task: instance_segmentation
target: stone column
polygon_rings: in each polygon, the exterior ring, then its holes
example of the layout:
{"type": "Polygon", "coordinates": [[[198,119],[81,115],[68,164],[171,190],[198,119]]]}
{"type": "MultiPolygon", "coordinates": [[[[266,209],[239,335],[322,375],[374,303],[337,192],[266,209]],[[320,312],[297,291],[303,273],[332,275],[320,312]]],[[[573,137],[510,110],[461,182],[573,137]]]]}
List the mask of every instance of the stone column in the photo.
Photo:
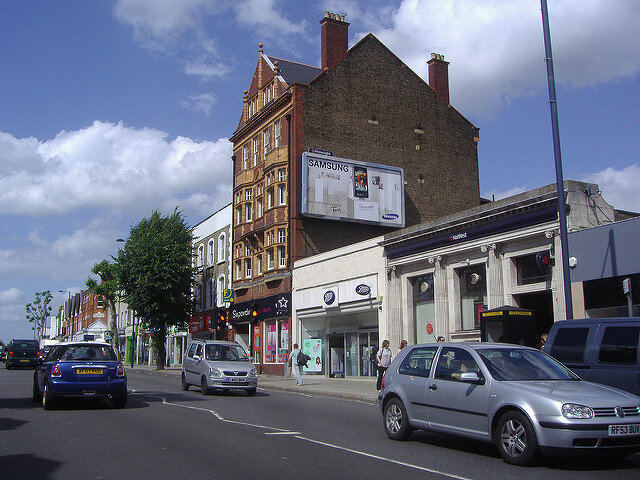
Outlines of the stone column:
{"type": "Polygon", "coordinates": [[[436,337],[442,335],[448,340],[450,339],[448,302],[447,279],[447,274],[446,269],[443,265],[443,260],[441,256],[428,257],[428,262],[434,266],[434,297],[436,324],[434,326],[434,334],[436,337]]]}
{"type": "Polygon", "coordinates": [[[500,307],[504,305],[504,288],[502,270],[501,254],[496,244],[490,244],[481,246],[481,251],[487,253],[487,265],[486,269],[487,281],[488,308],[491,309],[500,307]]]}

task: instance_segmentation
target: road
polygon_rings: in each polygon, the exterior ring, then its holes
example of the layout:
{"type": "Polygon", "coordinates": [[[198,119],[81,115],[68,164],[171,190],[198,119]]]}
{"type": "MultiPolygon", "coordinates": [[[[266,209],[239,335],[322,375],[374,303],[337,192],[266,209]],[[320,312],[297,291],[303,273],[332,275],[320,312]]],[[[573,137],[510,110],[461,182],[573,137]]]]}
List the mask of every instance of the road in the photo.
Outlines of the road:
{"type": "Polygon", "coordinates": [[[124,410],[113,409],[109,402],[97,400],[65,402],[52,411],[45,411],[31,399],[32,370],[6,370],[0,367],[0,480],[107,479],[211,479],[220,478],[325,480],[329,478],[468,479],[493,480],[505,478],[532,479],[609,479],[640,478],[640,453],[621,461],[597,458],[544,460],[534,467],[520,468],[504,464],[490,444],[417,432],[406,442],[391,442],[384,433],[378,406],[372,403],[271,390],[260,389],[254,398],[241,393],[202,395],[196,387],[182,393],[177,377],[154,373],[129,373],[129,403],[124,410]]]}

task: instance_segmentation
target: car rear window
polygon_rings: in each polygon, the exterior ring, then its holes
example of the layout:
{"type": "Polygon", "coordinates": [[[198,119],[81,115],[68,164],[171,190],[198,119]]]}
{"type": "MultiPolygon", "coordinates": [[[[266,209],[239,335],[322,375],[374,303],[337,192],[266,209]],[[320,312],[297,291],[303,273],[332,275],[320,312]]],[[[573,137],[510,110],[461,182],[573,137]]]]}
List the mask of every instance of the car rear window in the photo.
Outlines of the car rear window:
{"type": "Polygon", "coordinates": [[[585,349],[589,332],[589,327],[580,327],[578,328],[559,328],[557,332],[550,352],[551,356],[564,363],[582,363],[584,360],[585,349]]]}
{"type": "Polygon", "coordinates": [[[63,347],[59,357],[60,361],[74,361],[85,360],[108,361],[113,361],[117,359],[111,347],[107,345],[68,345],[70,346],[63,347]]]}
{"type": "Polygon", "coordinates": [[[27,341],[13,341],[10,346],[11,350],[18,351],[37,351],[39,348],[39,343],[36,341],[31,341],[25,340],[27,341]]]}
{"type": "Polygon", "coordinates": [[[624,326],[618,327],[607,327],[604,332],[599,354],[599,362],[604,363],[630,364],[632,365],[637,362],[637,353],[640,334],[640,327],[624,326]]]}

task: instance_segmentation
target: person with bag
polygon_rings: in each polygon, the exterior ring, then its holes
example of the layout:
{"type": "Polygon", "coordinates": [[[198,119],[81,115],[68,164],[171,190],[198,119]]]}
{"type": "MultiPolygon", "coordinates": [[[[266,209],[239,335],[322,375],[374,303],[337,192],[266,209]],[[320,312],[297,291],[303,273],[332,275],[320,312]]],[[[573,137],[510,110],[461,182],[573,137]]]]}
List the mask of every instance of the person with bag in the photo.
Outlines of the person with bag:
{"type": "Polygon", "coordinates": [[[293,346],[293,350],[290,354],[288,359],[292,364],[292,368],[294,369],[296,378],[296,385],[303,385],[301,376],[302,372],[302,368],[306,365],[309,357],[300,350],[298,344],[294,342],[293,346]]]}
{"type": "Polygon", "coordinates": [[[378,351],[376,355],[378,375],[377,382],[377,391],[381,390],[382,380],[384,374],[391,363],[392,357],[392,352],[389,347],[390,343],[389,340],[384,340],[381,347],[378,351]]]}

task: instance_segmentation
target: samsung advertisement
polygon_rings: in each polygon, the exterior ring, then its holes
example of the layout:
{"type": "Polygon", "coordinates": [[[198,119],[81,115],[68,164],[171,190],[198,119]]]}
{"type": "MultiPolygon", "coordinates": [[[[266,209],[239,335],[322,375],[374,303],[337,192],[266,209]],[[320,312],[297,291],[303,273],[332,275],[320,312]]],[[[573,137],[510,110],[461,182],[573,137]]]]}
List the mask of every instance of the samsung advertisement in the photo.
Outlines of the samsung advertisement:
{"type": "Polygon", "coordinates": [[[368,223],[391,227],[401,228],[405,226],[404,211],[404,173],[401,168],[361,162],[314,153],[306,152],[302,155],[302,191],[301,214],[306,216],[351,222],[368,223]]]}

